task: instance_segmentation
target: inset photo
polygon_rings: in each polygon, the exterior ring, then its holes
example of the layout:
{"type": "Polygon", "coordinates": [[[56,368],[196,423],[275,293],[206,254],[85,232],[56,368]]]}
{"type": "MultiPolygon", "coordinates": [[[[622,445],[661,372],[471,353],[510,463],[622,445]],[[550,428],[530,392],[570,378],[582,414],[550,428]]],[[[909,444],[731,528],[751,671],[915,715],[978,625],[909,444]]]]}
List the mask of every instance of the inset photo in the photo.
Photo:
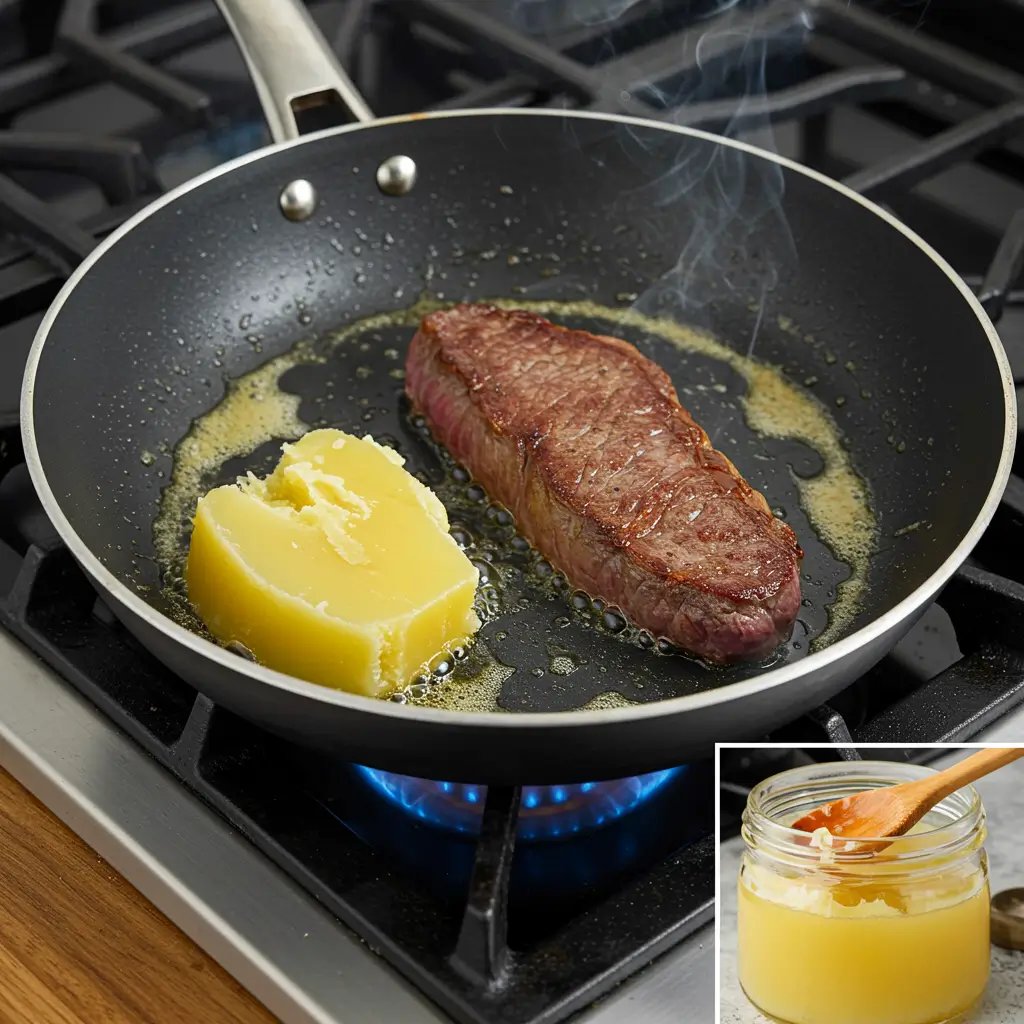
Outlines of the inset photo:
{"type": "Polygon", "coordinates": [[[945,746],[903,748],[757,745],[718,747],[718,968],[719,1024],[930,1024],[1008,1024],[1024,1020],[1024,748],[945,746]]]}

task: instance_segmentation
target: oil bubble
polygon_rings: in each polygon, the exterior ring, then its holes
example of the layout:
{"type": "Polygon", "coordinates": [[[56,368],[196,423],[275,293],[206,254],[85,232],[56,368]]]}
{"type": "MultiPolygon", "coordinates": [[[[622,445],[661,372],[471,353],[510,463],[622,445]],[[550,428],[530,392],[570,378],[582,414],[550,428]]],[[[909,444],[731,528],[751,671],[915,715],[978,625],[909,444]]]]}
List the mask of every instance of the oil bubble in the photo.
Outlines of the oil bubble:
{"type": "Polygon", "coordinates": [[[461,548],[465,549],[473,545],[473,539],[471,533],[466,529],[459,525],[451,525],[449,532],[452,537],[461,548]]]}
{"type": "Polygon", "coordinates": [[[619,634],[626,628],[627,624],[626,620],[617,610],[611,609],[606,609],[603,614],[601,620],[604,628],[613,633],[619,634]]]}
{"type": "Polygon", "coordinates": [[[512,515],[508,510],[503,507],[497,506],[492,506],[495,510],[494,518],[499,525],[504,526],[512,525],[513,521],[512,515]]]}
{"type": "Polygon", "coordinates": [[[496,579],[500,579],[500,575],[489,562],[480,559],[476,559],[471,562],[479,574],[479,583],[486,584],[496,579]]]}

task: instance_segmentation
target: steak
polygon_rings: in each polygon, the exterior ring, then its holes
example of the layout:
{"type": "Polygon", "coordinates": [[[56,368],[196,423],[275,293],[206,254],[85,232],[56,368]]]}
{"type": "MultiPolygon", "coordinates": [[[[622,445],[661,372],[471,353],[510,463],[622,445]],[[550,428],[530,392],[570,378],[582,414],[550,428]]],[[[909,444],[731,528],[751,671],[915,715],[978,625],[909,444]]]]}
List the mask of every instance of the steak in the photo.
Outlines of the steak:
{"type": "Polygon", "coordinates": [[[667,373],[625,341],[560,327],[533,313],[465,303],[424,317],[407,357],[406,392],[434,435],[495,500],[512,511],[519,531],[576,587],[621,609],[630,622],[715,664],[763,658],[788,636],[801,601],[799,575],[802,552],[790,527],[773,516],[763,496],[751,487],[682,407],[667,373]]]}

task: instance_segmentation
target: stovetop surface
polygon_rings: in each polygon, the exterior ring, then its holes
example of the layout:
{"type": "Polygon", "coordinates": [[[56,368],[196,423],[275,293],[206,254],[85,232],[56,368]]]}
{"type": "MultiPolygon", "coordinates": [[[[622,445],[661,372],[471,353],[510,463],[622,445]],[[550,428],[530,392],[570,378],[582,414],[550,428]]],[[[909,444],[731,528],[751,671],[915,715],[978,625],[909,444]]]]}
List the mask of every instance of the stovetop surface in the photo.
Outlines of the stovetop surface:
{"type": "MultiPolygon", "coordinates": [[[[141,651],[89,589],[37,504],[23,464],[16,424],[21,371],[34,330],[65,276],[94,244],[162,191],[267,141],[254,92],[212,2],[9,0],[0,5],[0,597],[0,622],[171,773],[145,778],[169,808],[179,793],[197,793],[255,847],[457,1020],[562,1020],[668,949],[683,950],[712,912],[712,785],[707,764],[688,766],[638,809],[586,838],[547,844],[514,843],[516,790],[489,793],[481,840],[436,830],[383,800],[350,765],[327,764],[276,741],[200,697],[141,651]],[[509,939],[481,952],[490,928],[509,939]]],[[[981,295],[998,324],[1017,380],[1024,380],[1024,293],[1018,291],[1024,230],[1024,149],[1021,136],[1024,58],[1010,42],[1024,32],[1024,8],[1012,0],[993,0],[982,15],[966,0],[848,4],[830,0],[634,0],[486,0],[470,5],[441,0],[351,0],[310,6],[377,113],[492,105],[535,105],[637,113],[768,142],[764,118],[770,114],[777,148],[877,198],[933,244],[981,295]]],[[[969,562],[893,654],[828,705],[780,730],[780,739],[902,743],[965,739],[1005,727],[1024,694],[1020,622],[1024,612],[1024,481],[1014,475],[996,518],[969,562]]],[[[101,825],[117,807],[114,790],[71,780],[69,762],[34,730],[33,691],[89,737],[103,720],[45,684],[12,652],[11,711],[0,717],[7,754],[71,817],[122,852],[129,871],[145,861],[147,879],[203,934],[210,921],[166,887],[154,856],[134,860],[124,835],[101,825]]],[[[232,941],[220,953],[297,1019],[303,1001],[277,975],[288,956],[270,966],[232,941]]],[[[75,771],[109,772],[82,749],[75,771]]],[[[211,827],[200,812],[181,811],[197,834],[211,827]]],[[[641,974],[642,986],[654,987],[657,965],[641,974]]],[[[406,991],[395,975],[386,975],[392,994],[406,991]]],[[[282,921],[303,919],[295,901],[282,921]]]]}

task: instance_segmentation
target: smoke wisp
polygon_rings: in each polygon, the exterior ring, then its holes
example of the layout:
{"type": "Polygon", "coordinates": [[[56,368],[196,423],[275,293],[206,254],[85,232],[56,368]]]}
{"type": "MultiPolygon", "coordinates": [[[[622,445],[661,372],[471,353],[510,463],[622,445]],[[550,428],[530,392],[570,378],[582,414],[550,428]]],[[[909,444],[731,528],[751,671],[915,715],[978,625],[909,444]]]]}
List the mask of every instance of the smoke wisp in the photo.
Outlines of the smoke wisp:
{"type": "MultiPolygon", "coordinates": [[[[777,283],[780,266],[796,257],[783,209],[784,175],[779,164],[734,146],[697,144],[688,135],[679,135],[665,170],[642,188],[655,217],[659,209],[685,202],[690,226],[687,237],[681,239],[677,263],[638,299],[637,305],[643,312],[680,318],[691,322],[704,320],[707,304],[727,294],[759,307],[748,351],[754,348],[766,298],[777,283]]],[[[723,0],[687,31],[681,56],[682,72],[666,82],[639,84],[646,97],[665,109],[667,123],[689,124],[702,104],[728,99],[732,105],[731,117],[718,131],[727,138],[742,137],[773,153],[776,149],[772,128],[757,102],[766,94],[768,60],[800,51],[807,29],[800,19],[771,17],[783,6],[773,0],[723,0]]],[[[633,132],[628,145],[643,146],[641,133],[633,132]]]]}

